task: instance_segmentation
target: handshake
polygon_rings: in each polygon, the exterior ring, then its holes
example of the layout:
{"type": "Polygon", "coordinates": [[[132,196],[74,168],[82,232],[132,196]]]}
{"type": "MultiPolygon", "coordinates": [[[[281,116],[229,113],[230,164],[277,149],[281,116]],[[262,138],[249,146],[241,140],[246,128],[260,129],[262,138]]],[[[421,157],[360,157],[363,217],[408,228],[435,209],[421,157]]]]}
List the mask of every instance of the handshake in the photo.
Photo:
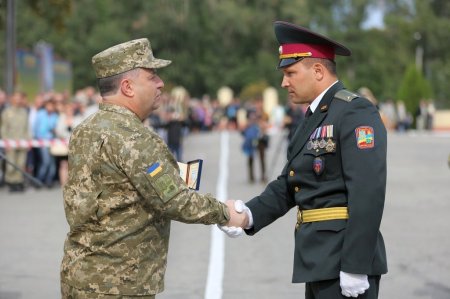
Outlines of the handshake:
{"type": "Polygon", "coordinates": [[[229,222],[224,226],[219,226],[217,227],[229,236],[233,238],[241,236],[243,233],[243,229],[247,229],[253,227],[253,219],[252,214],[248,207],[240,200],[228,200],[224,203],[227,205],[230,216],[229,222]]]}

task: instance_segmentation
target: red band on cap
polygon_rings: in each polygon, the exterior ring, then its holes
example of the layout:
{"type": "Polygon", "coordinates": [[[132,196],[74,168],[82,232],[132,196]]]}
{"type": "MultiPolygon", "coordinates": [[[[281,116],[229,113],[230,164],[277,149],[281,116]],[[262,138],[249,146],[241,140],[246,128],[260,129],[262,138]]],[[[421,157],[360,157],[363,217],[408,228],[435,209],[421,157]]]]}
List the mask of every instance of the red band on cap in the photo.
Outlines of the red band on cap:
{"type": "Polygon", "coordinates": [[[294,44],[284,44],[280,46],[280,59],[289,58],[301,57],[322,58],[333,60],[335,57],[334,48],[326,45],[310,44],[306,44],[296,43],[294,44]]]}

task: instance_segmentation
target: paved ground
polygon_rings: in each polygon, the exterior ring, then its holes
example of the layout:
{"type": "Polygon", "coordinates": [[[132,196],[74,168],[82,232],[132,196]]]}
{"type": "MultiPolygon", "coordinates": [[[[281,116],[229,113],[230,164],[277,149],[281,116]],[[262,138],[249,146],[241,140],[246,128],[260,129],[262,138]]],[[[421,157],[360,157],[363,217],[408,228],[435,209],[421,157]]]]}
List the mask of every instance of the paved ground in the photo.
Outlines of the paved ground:
{"type": "MultiPolygon", "coordinates": [[[[388,161],[388,189],[382,228],[388,252],[389,273],[382,278],[380,298],[417,298],[450,299],[450,246],[448,214],[450,210],[450,171],[447,161],[450,150],[450,135],[436,135],[414,134],[404,135],[390,134],[389,138],[388,161]]],[[[32,298],[39,299],[59,298],[59,265],[61,260],[64,240],[68,228],[65,220],[60,189],[36,191],[31,189],[21,195],[12,195],[0,188],[0,299],[32,298]]],[[[292,211],[255,236],[236,239],[225,239],[225,268],[222,299],[238,298],[303,298],[303,284],[291,284],[293,241],[293,229],[296,214],[292,211]]],[[[165,291],[157,299],[204,298],[207,277],[212,227],[200,225],[189,225],[173,222],[165,291]]],[[[205,162],[200,193],[216,192],[217,169],[220,152],[220,133],[191,135],[186,141],[186,159],[203,158],[205,162]]],[[[246,201],[263,190],[264,184],[247,184],[245,161],[240,149],[241,137],[233,132],[230,136],[230,152],[228,190],[229,197],[246,201]]],[[[281,136],[273,136],[268,158],[269,171],[272,178],[282,169],[284,147],[277,144],[281,136]]]]}

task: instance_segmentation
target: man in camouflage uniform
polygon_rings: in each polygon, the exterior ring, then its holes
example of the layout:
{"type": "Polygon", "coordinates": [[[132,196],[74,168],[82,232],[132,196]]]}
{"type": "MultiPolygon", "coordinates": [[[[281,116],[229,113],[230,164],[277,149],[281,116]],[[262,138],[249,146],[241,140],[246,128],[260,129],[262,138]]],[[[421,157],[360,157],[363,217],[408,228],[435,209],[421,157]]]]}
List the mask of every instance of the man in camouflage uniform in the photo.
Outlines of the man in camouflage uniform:
{"type": "Polygon", "coordinates": [[[61,268],[61,289],[63,298],[154,298],[155,294],[163,292],[171,219],[187,223],[226,224],[245,218],[208,194],[203,195],[190,191],[179,175],[177,163],[166,145],[158,135],[144,126],[142,122],[154,110],[158,107],[164,83],[154,70],[167,66],[171,61],[154,59],[148,39],[138,39],[114,46],[94,56],[92,62],[103,99],[98,112],[91,116],[74,130],[69,145],[69,179],[63,190],[65,212],[70,228],[64,247],[64,255],[61,268]]]}
{"type": "MultiPolygon", "coordinates": [[[[24,95],[19,92],[15,92],[11,98],[10,106],[5,109],[2,113],[1,137],[6,140],[12,140],[16,141],[29,139],[28,126],[28,114],[26,108],[22,107],[24,95]]],[[[25,172],[27,149],[18,147],[14,148],[5,147],[5,153],[6,159],[15,165],[16,167],[10,164],[6,164],[5,181],[9,188],[10,192],[20,192],[24,191],[24,175],[18,168],[25,172]]]]}

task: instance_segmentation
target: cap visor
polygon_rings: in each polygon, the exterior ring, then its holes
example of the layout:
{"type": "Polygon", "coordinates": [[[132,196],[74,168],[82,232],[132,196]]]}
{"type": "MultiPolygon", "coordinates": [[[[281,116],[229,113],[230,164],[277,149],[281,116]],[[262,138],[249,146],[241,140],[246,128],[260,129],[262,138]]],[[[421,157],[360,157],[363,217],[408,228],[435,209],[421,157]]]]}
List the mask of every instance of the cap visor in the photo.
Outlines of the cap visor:
{"type": "Polygon", "coordinates": [[[156,68],[154,69],[162,68],[168,66],[171,62],[170,60],[156,59],[156,58],[151,61],[151,63],[146,67],[151,68],[156,68]]]}
{"type": "Polygon", "coordinates": [[[277,68],[280,69],[291,65],[296,63],[297,62],[302,60],[303,59],[293,58],[285,58],[280,60],[277,68]]]}

